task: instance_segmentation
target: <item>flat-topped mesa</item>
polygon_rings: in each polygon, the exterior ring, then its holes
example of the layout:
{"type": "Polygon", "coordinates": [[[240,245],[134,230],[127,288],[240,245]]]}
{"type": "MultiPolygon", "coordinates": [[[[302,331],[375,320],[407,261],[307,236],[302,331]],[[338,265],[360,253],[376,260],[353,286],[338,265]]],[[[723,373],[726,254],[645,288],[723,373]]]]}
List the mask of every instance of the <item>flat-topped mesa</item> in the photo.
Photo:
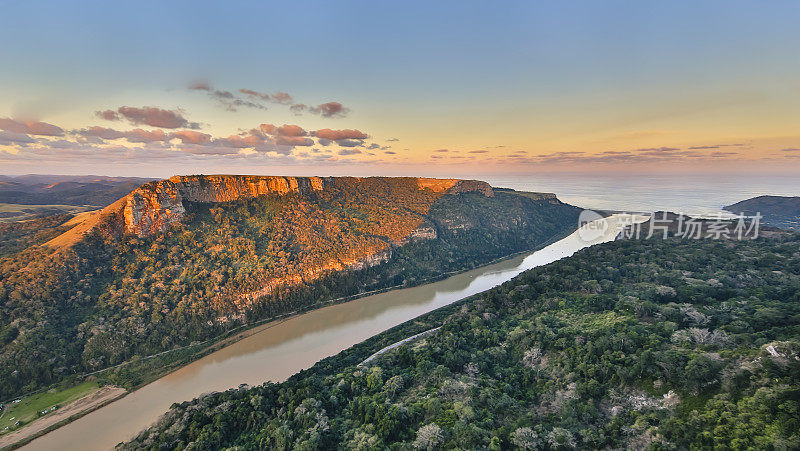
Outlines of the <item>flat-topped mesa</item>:
{"type": "MultiPolygon", "coordinates": [[[[126,198],[123,210],[126,231],[141,236],[147,236],[165,230],[172,224],[181,220],[185,213],[183,201],[204,202],[229,202],[244,198],[250,198],[272,193],[282,195],[292,192],[303,194],[309,194],[322,191],[335,182],[335,178],[231,175],[197,175],[193,176],[175,176],[169,179],[147,183],[130,193],[126,198]]],[[[473,180],[445,179],[416,178],[419,190],[427,189],[443,194],[458,194],[466,192],[478,192],[488,197],[495,196],[489,183],[473,180]]],[[[351,178],[358,183],[361,178],[351,178]]]]}
{"type": "Polygon", "coordinates": [[[483,194],[487,197],[494,197],[494,193],[492,187],[486,182],[475,180],[449,179],[419,178],[417,180],[420,189],[428,188],[436,192],[445,192],[448,194],[458,194],[468,192],[478,192],[483,194]]]}

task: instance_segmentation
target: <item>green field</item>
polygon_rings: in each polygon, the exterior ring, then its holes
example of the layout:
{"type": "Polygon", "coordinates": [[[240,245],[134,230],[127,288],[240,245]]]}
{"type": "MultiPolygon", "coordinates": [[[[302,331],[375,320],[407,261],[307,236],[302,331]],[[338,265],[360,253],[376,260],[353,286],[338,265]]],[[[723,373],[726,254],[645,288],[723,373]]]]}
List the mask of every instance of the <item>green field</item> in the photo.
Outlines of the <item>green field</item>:
{"type": "Polygon", "coordinates": [[[21,421],[17,427],[43,415],[39,413],[54,406],[62,407],[73,401],[99,389],[100,387],[97,381],[93,381],[56,391],[50,391],[22,398],[19,403],[8,403],[0,415],[0,435],[15,428],[14,424],[18,421],[21,421]]]}

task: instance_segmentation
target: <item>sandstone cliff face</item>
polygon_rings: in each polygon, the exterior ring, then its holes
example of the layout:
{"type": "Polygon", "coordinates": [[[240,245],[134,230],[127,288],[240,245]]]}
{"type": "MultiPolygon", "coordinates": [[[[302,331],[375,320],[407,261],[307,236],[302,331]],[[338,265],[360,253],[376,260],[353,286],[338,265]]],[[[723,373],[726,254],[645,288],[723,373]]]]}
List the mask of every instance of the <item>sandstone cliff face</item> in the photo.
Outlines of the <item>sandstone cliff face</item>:
{"type": "MultiPolygon", "coordinates": [[[[269,194],[283,195],[291,192],[303,195],[324,191],[326,186],[334,182],[335,178],[306,177],[213,175],[201,176],[176,176],[169,179],[146,184],[135,190],[127,196],[123,210],[126,231],[143,237],[165,230],[172,224],[181,220],[185,213],[183,201],[206,202],[227,202],[269,194]]],[[[491,186],[485,182],[471,180],[416,178],[418,189],[428,189],[436,193],[447,194],[458,194],[468,192],[477,192],[489,197],[495,196],[491,186]]],[[[354,178],[356,184],[361,179],[354,178]]]]}
{"type": "Polygon", "coordinates": [[[180,221],[185,212],[183,201],[206,202],[228,202],[243,198],[249,198],[271,193],[282,195],[291,192],[304,194],[323,190],[323,180],[318,177],[286,177],[210,175],[212,176],[176,176],[166,180],[148,183],[135,190],[127,196],[124,214],[126,231],[142,237],[165,230],[170,224],[180,221]]]}
{"type": "Polygon", "coordinates": [[[469,192],[477,192],[482,194],[487,197],[494,197],[494,193],[492,187],[486,182],[475,180],[459,180],[446,192],[449,194],[459,194],[469,192]]]}

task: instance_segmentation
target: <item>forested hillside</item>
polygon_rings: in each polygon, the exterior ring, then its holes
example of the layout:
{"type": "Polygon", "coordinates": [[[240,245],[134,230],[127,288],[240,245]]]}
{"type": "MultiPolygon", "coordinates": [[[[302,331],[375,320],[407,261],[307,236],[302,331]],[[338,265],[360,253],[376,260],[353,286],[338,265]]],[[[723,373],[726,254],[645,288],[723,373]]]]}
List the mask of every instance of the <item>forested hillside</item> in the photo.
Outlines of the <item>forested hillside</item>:
{"type": "Polygon", "coordinates": [[[61,214],[57,214],[24,221],[4,222],[0,222],[0,258],[16,253],[34,245],[39,245],[46,242],[67,230],[68,226],[62,225],[73,217],[71,215],[61,214]]]}
{"type": "MultiPolygon", "coordinates": [[[[326,178],[319,189],[293,190],[289,178],[269,178],[289,188],[275,192],[246,191],[247,197],[217,202],[188,200],[205,198],[212,187],[230,198],[230,186],[257,178],[235,179],[225,176],[210,180],[202,177],[184,178],[147,185],[128,197],[130,208],[122,208],[125,198],[43,246],[32,246],[20,251],[20,241],[29,236],[32,244],[41,244],[44,235],[28,235],[12,227],[3,229],[4,256],[0,263],[0,399],[25,393],[70,378],[141,357],[214,338],[238,326],[311,307],[325,301],[385,287],[414,284],[450,271],[467,269],[516,252],[536,248],[575,229],[579,209],[559,202],[554,196],[498,192],[481,183],[405,178],[326,178]]],[[[141,376],[123,370],[102,376],[129,388],[142,381],[141,376]]]]}
{"type": "Polygon", "coordinates": [[[458,448],[463,449],[645,449],[799,449],[800,437],[800,237],[783,234],[774,239],[742,240],[622,240],[586,249],[571,257],[527,272],[501,286],[413,320],[321,362],[281,383],[231,390],[175,405],[155,426],[142,433],[126,448],[167,449],[290,449],[375,448],[408,449],[458,448]],[[387,345],[436,327],[441,329],[360,365],[365,358],[387,345]]]}
{"type": "Polygon", "coordinates": [[[733,213],[753,216],[757,214],[761,214],[763,223],[776,227],[789,229],[800,230],[800,197],[772,196],[760,196],[747,199],[725,207],[724,209],[733,213]]]}

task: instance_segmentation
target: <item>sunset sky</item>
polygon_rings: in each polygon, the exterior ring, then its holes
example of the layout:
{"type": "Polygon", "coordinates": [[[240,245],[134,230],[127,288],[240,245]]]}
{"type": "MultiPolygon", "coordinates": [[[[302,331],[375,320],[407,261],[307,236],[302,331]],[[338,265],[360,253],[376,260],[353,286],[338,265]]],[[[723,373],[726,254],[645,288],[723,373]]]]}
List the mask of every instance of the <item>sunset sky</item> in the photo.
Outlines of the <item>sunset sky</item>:
{"type": "Polygon", "coordinates": [[[0,174],[42,173],[159,176],[193,173],[452,175],[552,171],[629,171],[790,172],[800,170],[800,1],[682,1],[438,2],[206,2],[202,1],[102,2],[56,2],[0,0],[4,18],[0,33],[0,174]]]}

